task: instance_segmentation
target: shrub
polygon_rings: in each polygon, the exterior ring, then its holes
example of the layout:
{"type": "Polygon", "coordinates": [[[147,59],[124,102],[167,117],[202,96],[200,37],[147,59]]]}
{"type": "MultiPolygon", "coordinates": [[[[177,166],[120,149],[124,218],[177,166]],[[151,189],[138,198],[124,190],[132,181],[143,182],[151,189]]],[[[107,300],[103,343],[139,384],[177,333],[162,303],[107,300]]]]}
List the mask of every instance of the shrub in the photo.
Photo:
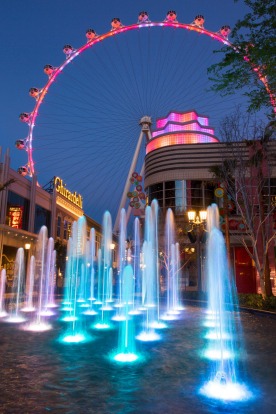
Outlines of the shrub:
{"type": "Polygon", "coordinates": [[[276,297],[274,296],[270,296],[272,297],[267,297],[267,298],[263,300],[263,309],[272,311],[276,311],[276,297]]]}
{"type": "Polygon", "coordinates": [[[276,311],[276,297],[274,296],[263,299],[262,295],[260,294],[239,294],[238,297],[239,301],[239,305],[242,306],[257,309],[265,310],[276,311]]]}

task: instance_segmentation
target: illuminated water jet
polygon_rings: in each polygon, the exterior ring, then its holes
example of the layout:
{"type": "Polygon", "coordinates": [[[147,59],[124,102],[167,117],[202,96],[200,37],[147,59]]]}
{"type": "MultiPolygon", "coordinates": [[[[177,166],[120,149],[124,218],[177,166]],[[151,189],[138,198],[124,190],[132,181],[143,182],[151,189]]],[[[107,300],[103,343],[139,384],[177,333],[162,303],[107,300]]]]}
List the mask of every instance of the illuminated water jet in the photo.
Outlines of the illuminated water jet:
{"type": "Polygon", "coordinates": [[[159,341],[161,338],[161,336],[155,332],[153,331],[143,331],[138,335],[137,334],[136,339],[143,342],[159,341]]]}
{"type": "Polygon", "coordinates": [[[40,313],[39,311],[39,315],[44,316],[51,316],[55,315],[55,311],[54,313],[53,311],[49,309],[46,309],[42,310],[40,313]]]}
{"type": "Polygon", "coordinates": [[[3,318],[7,316],[7,313],[5,309],[4,299],[6,280],[6,270],[4,269],[1,270],[0,279],[0,318],[3,318]]]}
{"type": "Polygon", "coordinates": [[[14,269],[13,282],[12,289],[12,293],[8,303],[8,316],[5,322],[16,323],[20,323],[26,320],[20,313],[20,308],[22,307],[23,297],[23,286],[25,274],[24,259],[24,249],[20,247],[17,251],[15,260],[14,269]]]}
{"type": "Polygon", "coordinates": [[[25,331],[40,332],[44,332],[52,329],[52,326],[49,324],[42,322],[41,323],[37,322],[34,322],[23,326],[22,329],[25,331]]]}
{"type": "Polygon", "coordinates": [[[7,317],[4,321],[4,322],[13,323],[21,323],[26,321],[26,320],[23,316],[19,315],[11,315],[7,317]]]}
{"type": "Polygon", "coordinates": [[[205,358],[212,360],[222,362],[220,361],[226,360],[231,358],[232,360],[234,357],[234,355],[232,353],[225,349],[224,349],[222,353],[221,351],[215,348],[215,349],[210,348],[210,349],[205,350],[204,354],[205,358]]]}
{"type": "Polygon", "coordinates": [[[153,322],[150,326],[151,328],[156,329],[164,329],[168,327],[166,324],[160,321],[155,321],[157,322],[153,322]]]}
{"type": "Polygon", "coordinates": [[[72,322],[77,320],[77,317],[72,315],[73,316],[67,315],[69,316],[66,316],[60,319],[63,321],[68,322],[72,322]]]}
{"type": "Polygon", "coordinates": [[[137,309],[132,309],[134,310],[130,310],[128,314],[131,315],[140,315],[141,313],[142,312],[137,309]]]}
{"type": "Polygon", "coordinates": [[[216,331],[211,331],[205,334],[207,335],[203,336],[207,339],[214,340],[220,340],[221,338],[227,340],[225,339],[230,339],[230,335],[226,333],[222,332],[219,336],[216,331]]]}
{"type": "Polygon", "coordinates": [[[245,384],[233,383],[221,383],[215,380],[207,382],[200,390],[200,393],[205,396],[209,398],[217,399],[225,401],[247,401],[253,398],[253,394],[250,392],[245,384]]]}
{"type": "Polygon", "coordinates": [[[107,323],[101,322],[99,322],[95,324],[92,327],[95,329],[102,330],[106,330],[113,329],[113,326],[107,323]]]}
{"type": "Polygon", "coordinates": [[[73,310],[73,308],[68,306],[64,306],[66,307],[62,307],[61,310],[61,311],[68,312],[72,312],[73,310]]]}
{"type": "MultiPolygon", "coordinates": [[[[88,263],[90,263],[90,245],[87,239],[87,226],[85,217],[83,215],[78,221],[73,223],[71,234],[68,243],[68,249],[67,253],[68,259],[66,269],[66,279],[65,302],[70,306],[65,306],[61,309],[66,310],[66,312],[62,320],[66,322],[66,332],[65,337],[67,338],[66,342],[82,342],[87,335],[86,319],[82,317],[83,307],[82,305],[86,304],[86,300],[90,293],[88,290],[89,268],[88,263]]],[[[61,341],[65,342],[64,337],[62,337],[61,341]]]]}
{"type": "Polygon", "coordinates": [[[124,315],[117,314],[115,315],[111,318],[113,321],[122,321],[126,320],[126,316],[124,315]]]}
{"type": "Polygon", "coordinates": [[[129,299],[133,297],[134,284],[133,269],[131,265],[127,265],[123,270],[122,281],[122,301],[125,305],[123,309],[125,318],[119,325],[118,348],[118,353],[114,357],[115,361],[126,362],[132,362],[137,361],[138,357],[136,353],[135,338],[135,330],[134,323],[133,319],[129,315],[129,299]]]}
{"type": "Polygon", "coordinates": [[[240,382],[241,369],[238,363],[239,356],[238,351],[242,345],[242,338],[239,323],[239,314],[234,309],[235,288],[229,264],[227,259],[225,243],[223,235],[219,228],[219,214],[217,205],[213,204],[207,209],[207,228],[208,232],[207,247],[207,270],[208,292],[208,309],[206,313],[206,319],[203,326],[214,328],[204,336],[209,340],[206,349],[203,353],[204,357],[210,360],[210,381],[201,389],[201,393],[212,398],[219,398],[223,400],[239,400],[250,394],[247,390],[245,385],[239,386],[240,382]]]}
{"type": "Polygon", "coordinates": [[[129,353],[123,353],[115,355],[113,359],[116,361],[121,362],[133,362],[137,361],[139,357],[138,356],[137,354],[129,353]]]}
{"type": "Polygon", "coordinates": [[[67,343],[67,344],[71,343],[72,344],[76,344],[90,341],[92,339],[89,335],[80,333],[76,333],[78,334],[68,335],[64,335],[60,340],[60,342],[67,343]]]}
{"type": "Polygon", "coordinates": [[[97,315],[97,312],[96,311],[92,309],[89,309],[83,312],[84,315],[89,315],[94,316],[92,315],[97,315]]]}
{"type": "Polygon", "coordinates": [[[165,252],[162,256],[163,260],[163,264],[165,268],[166,272],[167,286],[167,303],[166,314],[169,315],[177,314],[179,313],[178,309],[182,307],[180,296],[180,275],[179,277],[180,269],[180,260],[179,243],[175,243],[175,224],[174,215],[171,209],[169,208],[166,213],[165,228],[165,252]]]}

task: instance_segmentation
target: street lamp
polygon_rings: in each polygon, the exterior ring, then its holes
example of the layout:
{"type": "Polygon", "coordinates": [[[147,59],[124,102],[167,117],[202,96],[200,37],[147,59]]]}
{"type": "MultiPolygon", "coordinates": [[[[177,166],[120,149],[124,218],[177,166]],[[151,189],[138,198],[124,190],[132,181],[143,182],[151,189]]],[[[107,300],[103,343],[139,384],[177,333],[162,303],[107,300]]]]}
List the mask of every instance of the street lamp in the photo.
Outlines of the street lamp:
{"type": "Polygon", "coordinates": [[[27,242],[24,245],[24,247],[26,251],[26,268],[28,268],[30,261],[29,262],[30,258],[30,255],[31,243],[27,242]]]}
{"type": "Polygon", "coordinates": [[[189,222],[191,226],[191,230],[188,232],[188,236],[191,242],[196,244],[196,256],[197,262],[198,284],[198,291],[201,292],[202,290],[202,280],[201,257],[201,242],[205,242],[205,230],[207,215],[207,210],[201,210],[198,215],[196,212],[192,210],[187,212],[189,222]]]}

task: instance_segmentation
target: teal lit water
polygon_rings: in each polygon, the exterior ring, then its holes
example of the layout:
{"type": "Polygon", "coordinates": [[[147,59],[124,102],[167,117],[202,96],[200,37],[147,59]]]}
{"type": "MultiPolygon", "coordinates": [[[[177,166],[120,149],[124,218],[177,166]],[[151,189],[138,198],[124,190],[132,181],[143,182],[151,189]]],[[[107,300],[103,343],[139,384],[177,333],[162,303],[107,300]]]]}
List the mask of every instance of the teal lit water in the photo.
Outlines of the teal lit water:
{"type": "Polygon", "coordinates": [[[208,368],[208,362],[200,356],[207,342],[203,337],[204,308],[186,307],[181,319],[170,323],[170,328],[161,332],[162,340],[150,343],[137,343],[137,350],[145,357],[140,364],[122,365],[109,361],[109,353],[118,347],[118,330],[98,331],[89,329],[92,341],[81,344],[64,344],[57,341],[64,330],[65,323],[52,320],[53,330],[45,332],[35,333],[19,330],[17,326],[0,321],[0,367],[1,371],[0,392],[0,414],[39,414],[44,413],[87,414],[165,414],[244,413],[272,414],[276,412],[275,378],[276,352],[276,318],[268,317],[242,312],[241,317],[243,327],[246,353],[242,356],[246,366],[246,383],[253,395],[252,400],[242,403],[226,403],[206,398],[199,394],[199,390],[206,379],[208,368]]]}

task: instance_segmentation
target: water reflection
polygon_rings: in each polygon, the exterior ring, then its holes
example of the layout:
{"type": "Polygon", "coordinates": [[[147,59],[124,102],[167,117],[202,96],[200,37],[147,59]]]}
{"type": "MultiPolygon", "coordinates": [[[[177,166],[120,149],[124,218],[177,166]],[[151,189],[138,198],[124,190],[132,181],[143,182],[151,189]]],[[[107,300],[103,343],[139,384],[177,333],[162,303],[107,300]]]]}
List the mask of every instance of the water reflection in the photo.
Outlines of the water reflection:
{"type": "Polygon", "coordinates": [[[248,368],[247,383],[254,394],[257,388],[263,395],[256,395],[256,399],[250,403],[217,402],[198,394],[200,385],[205,378],[207,363],[205,359],[199,357],[199,350],[203,349],[205,341],[203,337],[201,323],[205,312],[196,308],[187,308],[184,318],[170,323],[170,329],[163,332],[164,340],[157,343],[138,343],[145,358],[142,363],[129,366],[123,366],[113,363],[106,357],[112,349],[117,349],[117,335],[112,331],[93,331],[94,341],[81,344],[62,344],[56,341],[62,330],[62,322],[53,321],[53,330],[39,333],[26,332],[4,323],[0,325],[1,340],[0,344],[1,360],[1,375],[6,380],[1,382],[1,409],[4,414],[28,413],[33,414],[48,412],[68,414],[83,413],[103,414],[118,413],[152,414],[167,413],[179,414],[230,413],[254,413],[271,414],[276,404],[274,389],[276,354],[276,339],[274,334],[276,327],[276,319],[263,318],[248,314],[241,315],[244,328],[247,352],[248,368]]]}

